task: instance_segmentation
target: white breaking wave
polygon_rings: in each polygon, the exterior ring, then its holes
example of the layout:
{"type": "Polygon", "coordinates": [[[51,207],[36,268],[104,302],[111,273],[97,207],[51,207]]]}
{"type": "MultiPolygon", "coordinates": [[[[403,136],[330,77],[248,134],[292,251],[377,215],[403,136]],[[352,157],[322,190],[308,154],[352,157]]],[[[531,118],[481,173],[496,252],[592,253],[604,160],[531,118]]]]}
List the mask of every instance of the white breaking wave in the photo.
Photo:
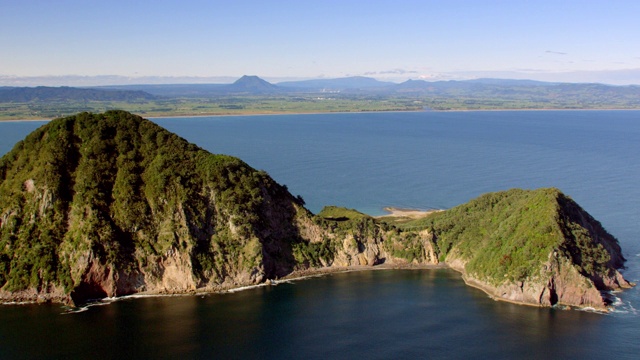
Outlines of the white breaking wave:
{"type": "Polygon", "coordinates": [[[233,293],[246,290],[253,289],[266,286],[268,284],[264,284],[265,283],[261,284],[253,285],[248,286],[240,287],[227,290],[226,293],[233,293]]]}

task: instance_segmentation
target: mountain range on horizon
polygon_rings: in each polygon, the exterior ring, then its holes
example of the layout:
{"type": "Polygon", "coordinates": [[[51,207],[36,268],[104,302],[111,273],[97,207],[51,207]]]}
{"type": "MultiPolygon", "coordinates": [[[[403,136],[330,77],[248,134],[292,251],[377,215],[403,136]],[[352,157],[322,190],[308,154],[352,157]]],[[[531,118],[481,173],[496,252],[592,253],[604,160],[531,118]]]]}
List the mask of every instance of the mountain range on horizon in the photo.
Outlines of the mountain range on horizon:
{"type": "Polygon", "coordinates": [[[0,120],[56,118],[78,112],[96,112],[114,109],[121,109],[148,116],[173,116],[334,112],[450,110],[465,110],[606,109],[640,109],[640,85],[617,86],[594,83],[569,83],[487,78],[483,79],[438,81],[410,80],[400,83],[380,81],[373,78],[357,76],[344,78],[291,81],[272,83],[254,75],[245,75],[231,83],[223,84],[151,84],[78,87],[0,87],[0,120]]]}
{"type": "Polygon", "coordinates": [[[254,75],[246,75],[229,84],[151,84],[78,87],[0,87],[0,102],[15,102],[61,100],[67,99],[76,100],[115,100],[152,99],[156,97],[184,97],[191,98],[221,95],[257,95],[311,93],[338,93],[384,95],[397,95],[464,96],[481,94],[486,97],[492,95],[525,95],[530,92],[532,96],[539,96],[541,92],[545,93],[580,94],[599,97],[628,96],[637,96],[640,101],[640,85],[617,86],[594,83],[566,83],[546,82],[523,79],[496,79],[492,78],[465,80],[430,81],[422,80],[410,80],[400,83],[380,81],[373,78],[359,76],[329,79],[322,79],[280,82],[274,84],[254,75]]]}
{"type": "Polygon", "coordinates": [[[634,83],[619,84],[596,80],[592,81],[566,81],[560,77],[554,80],[537,80],[524,75],[520,77],[512,77],[500,74],[487,73],[486,76],[480,76],[465,78],[432,78],[428,79],[420,78],[415,79],[411,78],[401,81],[394,81],[387,79],[377,79],[371,76],[359,76],[300,78],[296,77],[280,78],[263,77],[254,75],[232,76],[215,76],[209,77],[187,76],[181,77],[175,76],[149,76],[133,77],[113,75],[91,76],[70,75],[66,76],[39,76],[27,77],[0,75],[0,88],[15,87],[69,87],[92,88],[151,85],[195,85],[218,86],[230,85],[250,79],[257,78],[271,84],[284,87],[307,88],[323,87],[325,86],[350,88],[355,87],[369,87],[390,86],[410,82],[442,83],[449,82],[517,83],[528,82],[532,84],[536,83],[567,84],[598,84],[608,86],[640,86],[640,82],[634,83]]]}
{"type": "MultiPolygon", "coordinates": [[[[452,80],[493,79],[527,79],[545,82],[572,83],[596,83],[610,85],[640,85],[640,68],[591,71],[545,72],[533,71],[510,70],[496,71],[466,71],[422,74],[412,73],[369,72],[358,74],[306,76],[296,75],[260,76],[272,84],[290,82],[324,80],[358,76],[372,78],[383,82],[400,83],[410,79],[416,80],[420,79],[432,82],[452,80]]],[[[4,73],[0,69],[0,86],[64,86],[83,87],[144,84],[229,84],[239,79],[241,74],[231,75],[141,75],[137,74],[129,75],[80,75],[76,74],[52,75],[20,75],[4,73]]]]}

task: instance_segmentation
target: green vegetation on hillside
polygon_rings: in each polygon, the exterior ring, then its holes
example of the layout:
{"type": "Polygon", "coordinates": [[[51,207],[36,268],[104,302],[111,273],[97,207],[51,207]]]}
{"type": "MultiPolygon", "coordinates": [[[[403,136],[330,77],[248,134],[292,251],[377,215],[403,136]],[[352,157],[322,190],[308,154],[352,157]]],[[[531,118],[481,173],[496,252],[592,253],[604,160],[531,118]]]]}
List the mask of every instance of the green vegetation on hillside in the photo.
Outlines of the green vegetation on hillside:
{"type": "MultiPolygon", "coordinates": [[[[158,256],[174,249],[190,251],[194,266],[201,276],[222,276],[229,270],[226,265],[243,257],[254,259],[260,252],[253,241],[255,228],[258,223],[263,189],[285,192],[283,188],[272,181],[266,173],[253,170],[237,158],[211,154],[148,121],[126,112],[113,111],[103,114],[85,113],[51,122],[28,136],[0,161],[0,260],[0,286],[6,283],[5,290],[13,291],[29,288],[43,289],[54,283],[63,284],[68,290],[79,283],[84,271],[75,265],[83,255],[91,254],[102,262],[122,271],[136,271],[136,259],[158,256]],[[240,242],[230,235],[228,225],[231,221],[236,234],[248,242],[240,242]],[[215,204],[211,200],[211,194],[216,194],[215,204]]],[[[155,264],[140,264],[144,268],[155,264]]]]}
{"type": "MultiPolygon", "coordinates": [[[[145,119],[123,111],[110,111],[103,114],[84,113],[54,120],[34,131],[0,159],[0,299],[12,299],[16,292],[27,299],[55,298],[59,301],[81,302],[91,299],[148,291],[170,292],[219,289],[258,283],[268,279],[286,276],[294,271],[335,266],[429,264],[445,262],[487,285],[513,284],[537,279],[551,292],[555,291],[549,280],[564,275],[563,281],[586,283],[595,293],[589,303],[599,306],[599,290],[629,286],[615,270],[625,263],[616,239],[578,205],[556,189],[514,190],[487,194],[462,205],[412,221],[374,218],[352,209],[328,206],[315,216],[303,207],[304,201],[273,181],[265,171],[256,171],[237,158],[209,153],[145,119]],[[564,267],[574,270],[562,273],[548,269],[560,267],[560,258],[564,267]]],[[[563,301],[582,303],[580,296],[563,301]]]]}
{"type": "Polygon", "coordinates": [[[318,216],[327,220],[343,221],[348,220],[361,220],[367,218],[371,218],[370,216],[353,209],[349,209],[341,207],[333,206],[325,206],[318,215],[318,216]]]}
{"type": "MultiPolygon", "coordinates": [[[[508,280],[513,281],[521,281],[531,276],[535,276],[543,264],[548,260],[549,254],[558,251],[575,258],[582,274],[590,276],[597,272],[605,273],[611,259],[603,244],[585,240],[593,238],[585,226],[574,219],[568,219],[568,206],[575,203],[556,189],[551,188],[532,191],[515,189],[509,191],[486,194],[467,203],[442,212],[435,213],[424,219],[417,220],[404,225],[428,229],[434,234],[442,262],[453,256],[466,261],[466,271],[476,277],[498,283],[508,280]]],[[[617,245],[617,241],[602,229],[602,238],[617,245]]]]}
{"type": "MultiPolygon", "coordinates": [[[[365,243],[369,241],[378,242],[385,251],[394,258],[403,259],[410,263],[416,261],[417,263],[429,261],[425,256],[426,252],[425,241],[430,242],[430,238],[425,238],[415,231],[397,228],[395,223],[374,218],[353,209],[334,206],[326,206],[316,217],[316,222],[336,235],[336,239],[341,239],[348,235],[354,238],[350,248],[361,250],[365,248],[365,243]]],[[[339,243],[332,246],[343,246],[339,243]]]]}

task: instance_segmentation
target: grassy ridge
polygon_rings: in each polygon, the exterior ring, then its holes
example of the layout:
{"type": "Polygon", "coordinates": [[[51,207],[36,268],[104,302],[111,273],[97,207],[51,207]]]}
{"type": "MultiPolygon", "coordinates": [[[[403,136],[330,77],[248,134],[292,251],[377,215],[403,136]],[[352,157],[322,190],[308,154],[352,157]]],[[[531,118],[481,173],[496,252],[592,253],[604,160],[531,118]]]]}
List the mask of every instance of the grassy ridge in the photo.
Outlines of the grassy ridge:
{"type": "Polygon", "coordinates": [[[341,221],[352,220],[360,220],[368,218],[372,218],[370,216],[353,209],[349,209],[341,207],[333,206],[325,206],[318,215],[320,217],[329,220],[341,221]]]}

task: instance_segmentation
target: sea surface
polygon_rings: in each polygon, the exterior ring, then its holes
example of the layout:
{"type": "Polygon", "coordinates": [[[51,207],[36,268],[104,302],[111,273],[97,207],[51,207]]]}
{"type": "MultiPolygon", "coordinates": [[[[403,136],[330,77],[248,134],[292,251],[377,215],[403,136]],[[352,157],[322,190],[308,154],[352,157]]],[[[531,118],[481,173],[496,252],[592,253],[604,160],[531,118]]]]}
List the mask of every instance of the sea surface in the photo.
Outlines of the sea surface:
{"type": "MultiPolygon", "coordinates": [[[[435,270],[384,270],[342,273],[226,294],[125,299],[71,311],[58,305],[0,306],[0,358],[249,358],[282,359],[424,358],[573,359],[600,358],[637,359],[640,355],[640,291],[637,287],[617,294],[618,302],[611,314],[528,307],[494,301],[478,290],[465,285],[455,271],[439,269],[435,270]]],[[[628,261],[625,278],[640,283],[640,111],[489,111],[485,112],[422,112],[171,118],[152,120],[207,150],[240,157],[250,165],[268,172],[276,181],[286,184],[293,195],[302,195],[311,211],[318,212],[326,205],[346,206],[373,215],[383,214],[386,206],[417,209],[448,209],[485,193],[512,188],[556,187],[572,197],[618,238],[628,261]]],[[[5,153],[20,139],[44,122],[0,122],[0,155],[5,153]]]]}

